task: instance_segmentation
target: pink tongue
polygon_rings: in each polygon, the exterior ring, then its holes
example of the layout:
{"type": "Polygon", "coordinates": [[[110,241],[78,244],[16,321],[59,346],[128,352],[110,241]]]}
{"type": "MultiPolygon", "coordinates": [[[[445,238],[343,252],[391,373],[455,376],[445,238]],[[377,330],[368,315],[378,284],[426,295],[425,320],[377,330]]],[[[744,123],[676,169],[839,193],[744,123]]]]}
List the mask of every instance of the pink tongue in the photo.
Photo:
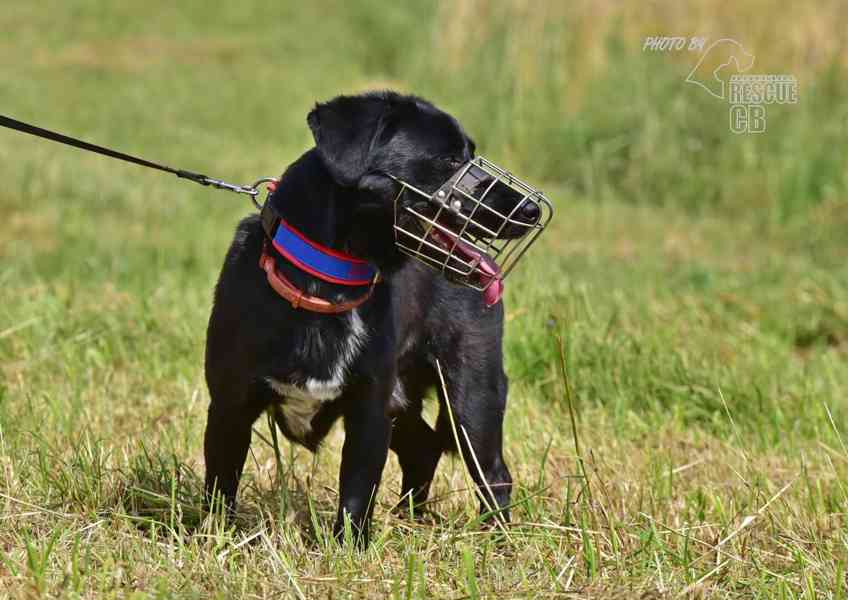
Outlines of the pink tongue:
{"type": "Polygon", "coordinates": [[[480,272],[479,278],[482,285],[489,284],[483,292],[486,306],[490,307],[500,301],[504,291],[504,284],[501,278],[500,267],[488,256],[483,254],[471,245],[459,239],[456,250],[471,262],[475,261],[479,262],[478,268],[480,272]]]}
{"type": "Polygon", "coordinates": [[[484,298],[488,308],[500,301],[504,291],[504,284],[501,278],[499,269],[487,255],[480,263],[481,270],[488,276],[493,279],[488,287],[484,290],[484,298]]]}
{"type": "Polygon", "coordinates": [[[500,301],[504,291],[504,285],[502,280],[498,278],[484,291],[484,295],[486,306],[490,307],[500,301]]]}

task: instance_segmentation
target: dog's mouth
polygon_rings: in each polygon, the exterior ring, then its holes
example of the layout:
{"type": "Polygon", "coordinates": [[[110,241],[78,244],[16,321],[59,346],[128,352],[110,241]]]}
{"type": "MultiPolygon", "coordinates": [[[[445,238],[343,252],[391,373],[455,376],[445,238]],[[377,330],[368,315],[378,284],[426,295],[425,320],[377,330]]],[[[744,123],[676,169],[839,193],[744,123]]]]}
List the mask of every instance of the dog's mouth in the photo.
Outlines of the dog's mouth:
{"type": "Polygon", "coordinates": [[[394,228],[396,245],[404,253],[440,272],[450,281],[482,292],[487,307],[500,301],[504,291],[503,280],[546,226],[552,215],[552,207],[546,196],[480,156],[469,161],[434,192],[426,192],[403,180],[392,177],[401,186],[394,202],[394,228]]]}
{"type": "Polygon", "coordinates": [[[445,229],[432,227],[427,238],[440,247],[447,255],[447,268],[445,272],[449,280],[454,280],[451,274],[457,267],[461,270],[470,270],[469,278],[476,279],[477,285],[483,289],[484,298],[487,306],[492,306],[500,300],[503,294],[504,288],[502,277],[502,270],[492,257],[445,229]],[[459,263],[458,265],[450,265],[451,261],[459,263]]]}

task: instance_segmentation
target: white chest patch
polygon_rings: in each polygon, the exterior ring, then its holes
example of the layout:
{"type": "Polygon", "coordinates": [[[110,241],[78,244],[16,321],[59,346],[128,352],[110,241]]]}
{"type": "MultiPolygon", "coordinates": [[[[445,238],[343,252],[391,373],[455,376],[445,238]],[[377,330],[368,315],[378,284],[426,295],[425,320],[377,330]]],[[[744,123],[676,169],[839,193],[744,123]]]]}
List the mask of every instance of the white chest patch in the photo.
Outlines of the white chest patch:
{"type": "Polygon", "coordinates": [[[281,382],[272,378],[265,379],[271,388],[282,398],[279,409],[285,420],[287,427],[293,434],[302,439],[311,432],[311,422],[323,403],[337,398],[341,393],[351,364],[359,354],[367,339],[368,334],[358,313],[355,309],[350,312],[348,332],[335,362],[330,371],[331,379],[323,380],[308,378],[303,386],[299,386],[281,382]]]}

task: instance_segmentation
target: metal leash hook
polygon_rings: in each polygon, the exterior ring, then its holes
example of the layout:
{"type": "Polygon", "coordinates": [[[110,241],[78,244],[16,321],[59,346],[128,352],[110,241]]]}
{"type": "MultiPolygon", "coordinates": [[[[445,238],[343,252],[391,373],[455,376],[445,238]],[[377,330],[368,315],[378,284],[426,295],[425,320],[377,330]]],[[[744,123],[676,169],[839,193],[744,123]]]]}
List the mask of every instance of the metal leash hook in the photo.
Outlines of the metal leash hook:
{"type": "Polygon", "coordinates": [[[261,191],[260,187],[263,183],[274,184],[268,186],[269,193],[274,191],[277,182],[277,178],[266,177],[258,179],[251,185],[238,185],[229,183],[222,180],[206,177],[198,183],[216,188],[249,195],[254,205],[258,210],[262,210],[262,205],[257,201],[257,197],[261,191]]]}
{"type": "Polygon", "coordinates": [[[278,181],[278,179],[270,177],[266,177],[256,180],[249,188],[253,191],[245,192],[251,194],[251,199],[255,207],[260,211],[262,210],[262,205],[257,201],[257,197],[260,192],[259,186],[263,184],[267,184],[267,191],[269,195],[275,191],[278,181]]]}

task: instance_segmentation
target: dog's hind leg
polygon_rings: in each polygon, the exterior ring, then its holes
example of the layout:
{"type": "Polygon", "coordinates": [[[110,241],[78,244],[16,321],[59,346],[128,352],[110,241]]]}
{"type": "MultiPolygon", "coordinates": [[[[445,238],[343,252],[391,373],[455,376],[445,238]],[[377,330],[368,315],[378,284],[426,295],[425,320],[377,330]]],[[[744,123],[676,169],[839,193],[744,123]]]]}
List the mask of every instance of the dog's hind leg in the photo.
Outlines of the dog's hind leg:
{"type": "Polygon", "coordinates": [[[437,434],[414,409],[394,419],[391,448],[396,453],[402,472],[401,499],[396,508],[400,511],[408,508],[411,500],[413,505],[420,505],[427,500],[431,483],[442,452],[442,445],[437,434]]]}
{"type": "Polygon", "coordinates": [[[393,421],[391,448],[396,455],[402,471],[402,482],[400,500],[394,509],[400,514],[408,511],[411,501],[413,505],[420,505],[427,500],[431,483],[444,447],[438,435],[421,416],[424,396],[428,390],[432,389],[436,374],[429,366],[415,365],[406,369],[394,383],[394,389],[392,395],[392,414],[396,415],[393,421]]]}

